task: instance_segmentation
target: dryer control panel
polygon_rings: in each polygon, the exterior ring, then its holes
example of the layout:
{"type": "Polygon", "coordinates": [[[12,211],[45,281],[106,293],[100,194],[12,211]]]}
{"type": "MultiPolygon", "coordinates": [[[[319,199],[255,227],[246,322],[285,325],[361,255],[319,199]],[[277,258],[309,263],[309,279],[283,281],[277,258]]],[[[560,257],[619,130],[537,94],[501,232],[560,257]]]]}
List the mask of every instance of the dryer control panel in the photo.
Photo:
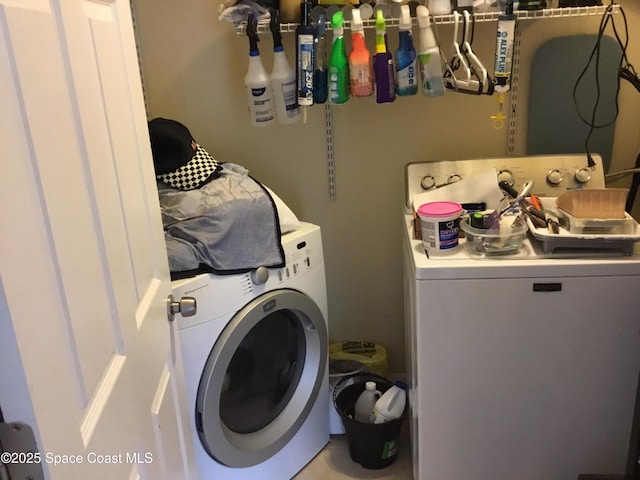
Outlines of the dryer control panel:
{"type": "Polygon", "coordinates": [[[567,190],[579,188],[605,188],[604,172],[602,158],[596,154],[592,155],[595,165],[589,166],[585,154],[564,154],[560,155],[548,155],[430,162],[412,163],[405,166],[405,207],[411,209],[412,199],[414,195],[466,179],[493,168],[496,172],[498,182],[505,181],[518,190],[529,180],[534,182],[532,193],[540,196],[557,197],[567,190]]]}

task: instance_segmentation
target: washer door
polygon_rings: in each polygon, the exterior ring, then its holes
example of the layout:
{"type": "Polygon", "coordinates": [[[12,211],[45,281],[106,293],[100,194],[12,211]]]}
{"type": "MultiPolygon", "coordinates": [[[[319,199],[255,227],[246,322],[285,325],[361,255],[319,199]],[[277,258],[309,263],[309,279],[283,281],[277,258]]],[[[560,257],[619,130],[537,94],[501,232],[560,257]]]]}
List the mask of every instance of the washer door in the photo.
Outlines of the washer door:
{"type": "Polygon", "coordinates": [[[196,402],[196,427],[203,446],[210,456],[222,464],[232,467],[249,467],[260,463],[271,457],[287,444],[303,424],[315,402],[322,383],[327,361],[327,329],[322,313],[313,300],[296,290],[283,289],[273,291],[256,298],[239,311],[231,320],[214,345],[207,360],[199,384],[196,402]]]}

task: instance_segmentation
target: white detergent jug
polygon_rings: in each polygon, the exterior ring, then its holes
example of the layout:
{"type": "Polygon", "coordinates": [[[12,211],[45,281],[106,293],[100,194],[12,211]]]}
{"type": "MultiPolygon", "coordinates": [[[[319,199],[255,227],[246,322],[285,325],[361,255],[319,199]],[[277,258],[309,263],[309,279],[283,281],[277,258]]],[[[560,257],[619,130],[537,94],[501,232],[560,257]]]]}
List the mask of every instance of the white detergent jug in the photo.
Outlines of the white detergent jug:
{"type": "Polygon", "coordinates": [[[381,392],[376,389],[376,383],[372,381],[368,381],[365,385],[365,389],[356,401],[354,408],[354,417],[356,421],[367,423],[372,422],[373,409],[376,402],[381,397],[381,392]]]}
{"type": "Polygon", "coordinates": [[[385,392],[375,403],[373,411],[374,421],[373,423],[383,423],[401,417],[404,411],[406,403],[406,392],[407,386],[404,382],[396,381],[394,385],[385,392]]]}

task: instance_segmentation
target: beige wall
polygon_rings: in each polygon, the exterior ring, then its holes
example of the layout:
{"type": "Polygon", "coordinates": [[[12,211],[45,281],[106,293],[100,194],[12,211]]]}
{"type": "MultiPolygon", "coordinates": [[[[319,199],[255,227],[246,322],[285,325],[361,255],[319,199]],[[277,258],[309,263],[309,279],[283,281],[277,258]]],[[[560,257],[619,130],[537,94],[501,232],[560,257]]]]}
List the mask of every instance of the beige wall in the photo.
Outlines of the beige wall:
{"type": "MultiPolygon", "coordinates": [[[[273,188],[303,220],[319,224],[323,232],[328,286],[330,340],[365,339],[383,343],[389,350],[391,371],[404,372],[404,339],[401,252],[401,217],[404,165],[409,162],[506,155],[507,131],[493,129],[489,117],[496,109],[496,98],[449,93],[435,100],[422,97],[399,98],[394,104],[376,105],[374,98],[354,99],[341,106],[332,107],[336,168],[337,199],[329,200],[326,162],[324,106],[310,107],[307,124],[256,129],[249,126],[243,80],[247,66],[248,45],[246,37],[234,33],[231,25],[217,21],[219,2],[210,0],[133,0],[149,115],[179,119],[189,127],[197,141],[219,160],[244,164],[256,178],[273,188]]],[[[517,114],[518,129],[516,154],[525,154],[528,87],[527,67],[536,48],[550,37],[575,33],[597,33],[599,16],[565,19],[531,20],[520,23],[522,34],[520,98],[517,114]]],[[[620,97],[621,111],[617,126],[612,164],[615,170],[631,167],[640,149],[640,95],[624,83],[620,97]]],[[[640,68],[640,5],[634,0],[621,0],[633,32],[629,56],[640,68]]],[[[493,57],[495,22],[478,23],[474,48],[489,66],[493,57]]],[[[265,67],[270,70],[272,63],[270,35],[262,35],[260,46],[265,67]]],[[[290,63],[294,62],[293,33],[286,33],[283,38],[290,63]]],[[[447,42],[451,40],[452,27],[440,25],[437,32],[447,42]]],[[[389,28],[390,49],[397,49],[397,29],[389,28]]],[[[369,43],[374,35],[368,30],[369,43]]]]}

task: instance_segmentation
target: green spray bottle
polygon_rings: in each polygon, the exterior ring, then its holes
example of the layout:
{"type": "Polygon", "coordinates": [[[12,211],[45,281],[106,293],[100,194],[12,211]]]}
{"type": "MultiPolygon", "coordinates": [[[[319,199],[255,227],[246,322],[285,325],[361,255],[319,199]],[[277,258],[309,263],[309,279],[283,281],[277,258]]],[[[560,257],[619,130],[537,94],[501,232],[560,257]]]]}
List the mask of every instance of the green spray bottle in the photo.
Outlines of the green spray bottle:
{"type": "Polygon", "coordinates": [[[329,61],[329,101],[333,104],[341,104],[346,102],[349,98],[350,80],[348,59],[344,43],[343,30],[344,18],[342,10],[334,13],[331,19],[331,25],[333,32],[333,40],[332,49],[329,61]]]}

